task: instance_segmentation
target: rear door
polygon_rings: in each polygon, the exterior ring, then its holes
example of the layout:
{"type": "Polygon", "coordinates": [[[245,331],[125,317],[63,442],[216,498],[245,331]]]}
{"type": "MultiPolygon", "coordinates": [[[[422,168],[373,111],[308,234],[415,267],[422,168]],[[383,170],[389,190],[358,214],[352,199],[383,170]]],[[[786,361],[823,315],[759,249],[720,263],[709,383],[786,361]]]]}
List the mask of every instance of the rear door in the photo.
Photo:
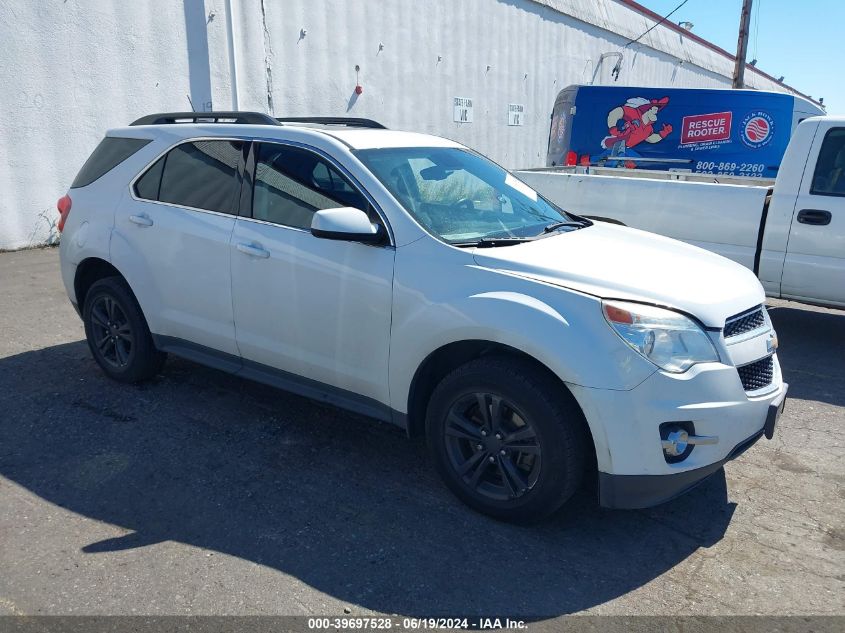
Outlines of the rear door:
{"type": "Polygon", "coordinates": [[[804,177],[801,182],[791,223],[781,287],[781,296],[828,304],[845,305],[845,126],[828,121],[822,121],[814,139],[804,177]]]}
{"type": "Polygon", "coordinates": [[[196,344],[233,355],[237,355],[232,308],[229,244],[237,213],[240,185],[238,172],[243,160],[244,142],[236,139],[197,140],[184,142],[174,147],[152,165],[131,185],[131,193],[117,213],[111,247],[112,262],[125,274],[139,301],[154,334],[196,344]]]}

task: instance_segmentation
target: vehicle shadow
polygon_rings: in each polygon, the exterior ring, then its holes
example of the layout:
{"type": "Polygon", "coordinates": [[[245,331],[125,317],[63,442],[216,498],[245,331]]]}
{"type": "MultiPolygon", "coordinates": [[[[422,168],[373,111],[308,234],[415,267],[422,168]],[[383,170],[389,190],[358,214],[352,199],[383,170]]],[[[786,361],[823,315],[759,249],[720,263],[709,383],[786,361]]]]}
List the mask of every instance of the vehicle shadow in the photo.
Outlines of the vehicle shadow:
{"type": "Polygon", "coordinates": [[[409,442],[399,430],[181,360],[170,359],[161,377],[142,386],[119,385],[103,377],[81,341],[0,359],[0,474],[44,499],[78,514],[132,530],[127,536],[95,542],[60,542],[60,546],[95,557],[165,541],[176,541],[228,554],[282,571],[335,598],[376,611],[406,615],[507,615],[538,619],[592,608],[650,582],[702,547],[712,546],[723,537],[736,505],[728,501],[723,471],[675,502],[645,511],[600,510],[589,492],[580,493],[563,511],[538,526],[522,527],[499,523],[470,511],[446,492],[427,462],[421,442],[409,442]]]}
{"type": "Polygon", "coordinates": [[[789,397],[826,403],[838,406],[845,406],[845,391],[841,387],[845,382],[845,312],[826,312],[783,306],[770,306],[768,309],[780,343],[778,354],[785,381],[789,383],[789,397]]]}

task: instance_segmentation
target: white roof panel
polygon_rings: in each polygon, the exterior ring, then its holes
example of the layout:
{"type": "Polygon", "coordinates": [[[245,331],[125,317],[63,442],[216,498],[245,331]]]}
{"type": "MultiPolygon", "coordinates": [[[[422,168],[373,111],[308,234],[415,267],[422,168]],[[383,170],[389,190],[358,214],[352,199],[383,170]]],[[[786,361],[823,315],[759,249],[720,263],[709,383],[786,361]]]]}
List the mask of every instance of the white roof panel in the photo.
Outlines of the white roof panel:
{"type": "Polygon", "coordinates": [[[360,128],[346,128],[329,126],[320,128],[321,132],[328,134],[340,140],[355,149],[410,147],[463,147],[459,143],[445,138],[432,135],[417,133],[382,129],[360,128]]]}
{"type": "Polygon", "coordinates": [[[181,123],[177,124],[146,126],[133,126],[109,130],[110,135],[149,137],[150,131],[154,130],[155,134],[181,138],[197,136],[228,137],[278,138],[282,139],[316,137],[330,137],[339,141],[354,149],[406,147],[464,147],[457,142],[438,136],[411,132],[373,128],[362,128],[327,125],[305,125],[293,124],[277,126],[224,123],[181,123]]]}

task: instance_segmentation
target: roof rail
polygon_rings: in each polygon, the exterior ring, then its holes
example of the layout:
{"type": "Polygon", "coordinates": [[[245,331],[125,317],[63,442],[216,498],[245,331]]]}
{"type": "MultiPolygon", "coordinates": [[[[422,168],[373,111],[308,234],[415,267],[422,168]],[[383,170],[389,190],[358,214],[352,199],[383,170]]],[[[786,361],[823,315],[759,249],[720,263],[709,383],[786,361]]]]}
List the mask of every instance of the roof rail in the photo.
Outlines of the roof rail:
{"type": "Polygon", "coordinates": [[[280,124],[289,123],[311,123],[331,125],[343,125],[351,127],[358,127],[380,129],[386,129],[386,126],[373,120],[365,118],[347,117],[317,116],[319,117],[289,117],[275,118],[280,124]]]}
{"type": "Polygon", "coordinates": [[[151,114],[140,118],[130,124],[131,126],[146,125],[174,124],[187,122],[196,123],[218,122],[244,124],[271,125],[281,125],[276,119],[264,113],[245,111],[212,111],[210,112],[175,112],[151,114]],[[227,119],[225,122],[220,119],[227,119]]]}

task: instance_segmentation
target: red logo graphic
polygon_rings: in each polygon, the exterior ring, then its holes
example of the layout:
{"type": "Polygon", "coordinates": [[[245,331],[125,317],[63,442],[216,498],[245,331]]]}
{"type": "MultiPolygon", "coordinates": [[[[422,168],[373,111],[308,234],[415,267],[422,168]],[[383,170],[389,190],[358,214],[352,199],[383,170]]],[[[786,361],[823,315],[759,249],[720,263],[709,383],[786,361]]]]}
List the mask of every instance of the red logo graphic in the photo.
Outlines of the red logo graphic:
{"type": "Polygon", "coordinates": [[[715,113],[686,116],[682,118],[681,144],[698,143],[726,140],[730,139],[732,118],[732,112],[715,113]]]}
{"type": "Polygon", "coordinates": [[[757,143],[764,141],[769,134],[771,129],[769,123],[763,118],[758,116],[752,118],[746,123],[744,133],[748,140],[752,142],[757,143]]]}
{"type": "Polygon", "coordinates": [[[601,147],[605,149],[615,149],[620,148],[623,153],[625,149],[633,148],[643,142],[654,144],[664,140],[672,131],[672,125],[664,122],[659,130],[654,129],[658,119],[658,114],[669,102],[669,97],[663,97],[659,99],[647,99],[643,97],[632,97],[627,100],[624,105],[617,106],[610,111],[607,118],[608,134],[601,142],[601,147]]]}

